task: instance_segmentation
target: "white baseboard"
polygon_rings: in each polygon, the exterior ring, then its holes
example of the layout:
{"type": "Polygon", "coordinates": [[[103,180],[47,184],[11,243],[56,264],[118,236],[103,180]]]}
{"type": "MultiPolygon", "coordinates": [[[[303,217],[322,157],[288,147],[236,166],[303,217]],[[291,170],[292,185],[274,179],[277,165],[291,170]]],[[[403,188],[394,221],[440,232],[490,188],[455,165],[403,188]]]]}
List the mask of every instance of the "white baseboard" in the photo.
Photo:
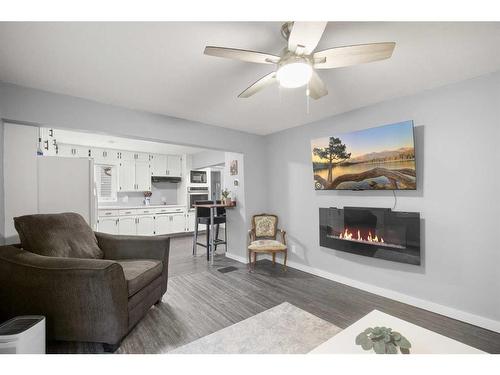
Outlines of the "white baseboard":
{"type": "Polygon", "coordinates": [[[228,252],[226,252],[225,255],[226,257],[237,261],[241,263],[248,264],[248,259],[246,257],[242,257],[238,255],[232,254],[228,252]]]}
{"type": "MultiPolygon", "coordinates": [[[[483,328],[500,333],[500,321],[494,320],[433,302],[410,296],[399,292],[358,281],[344,276],[338,275],[322,270],[318,269],[292,261],[287,261],[287,266],[298,270],[334,281],[375,294],[423,309],[458,320],[483,328]]],[[[226,253],[227,257],[246,264],[248,263],[248,259],[232,254],[226,253]]],[[[263,259],[271,259],[267,255],[263,259]]],[[[277,263],[281,260],[277,258],[277,263]]]]}

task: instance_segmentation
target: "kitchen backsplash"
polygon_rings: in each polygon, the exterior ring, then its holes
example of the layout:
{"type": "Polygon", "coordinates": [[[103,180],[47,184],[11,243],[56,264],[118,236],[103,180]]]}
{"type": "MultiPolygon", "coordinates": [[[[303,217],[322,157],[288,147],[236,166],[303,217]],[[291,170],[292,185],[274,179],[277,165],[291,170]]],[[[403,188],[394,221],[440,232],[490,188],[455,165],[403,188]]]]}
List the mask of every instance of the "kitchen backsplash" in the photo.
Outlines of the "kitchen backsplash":
{"type": "MultiPolygon", "coordinates": [[[[163,204],[172,205],[178,204],[177,194],[178,184],[167,182],[158,182],[152,184],[152,195],[150,198],[150,205],[161,205],[163,204]]],[[[118,198],[117,202],[99,202],[100,206],[142,206],[144,203],[144,196],[143,192],[118,192],[118,198]]]]}

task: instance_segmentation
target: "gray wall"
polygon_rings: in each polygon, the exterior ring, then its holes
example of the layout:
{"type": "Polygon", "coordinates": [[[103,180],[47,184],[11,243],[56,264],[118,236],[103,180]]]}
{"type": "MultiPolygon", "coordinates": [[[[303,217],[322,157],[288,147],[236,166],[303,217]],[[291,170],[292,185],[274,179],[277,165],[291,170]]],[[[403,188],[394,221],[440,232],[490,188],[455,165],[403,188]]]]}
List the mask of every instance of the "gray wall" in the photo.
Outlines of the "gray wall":
{"type": "Polygon", "coordinates": [[[202,151],[192,155],[192,169],[199,169],[213,166],[223,164],[225,163],[225,153],[221,151],[213,150],[205,150],[207,151],[202,151]]]}
{"type": "Polygon", "coordinates": [[[69,129],[78,130],[157,141],[231,151],[244,153],[247,164],[244,172],[249,184],[246,194],[241,199],[245,198],[245,226],[228,224],[228,229],[231,233],[234,253],[244,256],[246,251],[246,221],[254,214],[262,211],[267,206],[265,188],[262,183],[266,174],[261,166],[264,165],[264,144],[260,136],[166,116],[131,110],[82,99],[4,83],[0,83],[0,113],[4,119],[69,129]]]}
{"type": "Polygon", "coordinates": [[[500,120],[500,72],[413,96],[397,99],[270,135],[266,139],[269,166],[268,173],[268,193],[269,209],[279,215],[281,224],[287,230],[291,244],[291,262],[302,268],[394,297],[409,296],[398,298],[450,314],[449,310],[437,304],[452,308],[456,316],[500,331],[499,273],[500,257],[499,235],[500,183],[499,172],[500,120]],[[397,122],[404,120],[415,120],[418,187],[416,192],[397,192],[397,211],[419,211],[423,219],[424,252],[423,265],[419,267],[354,255],[320,247],[318,229],[319,222],[318,208],[352,206],[392,207],[394,203],[392,192],[356,192],[314,191],[310,139],[397,122]]]}

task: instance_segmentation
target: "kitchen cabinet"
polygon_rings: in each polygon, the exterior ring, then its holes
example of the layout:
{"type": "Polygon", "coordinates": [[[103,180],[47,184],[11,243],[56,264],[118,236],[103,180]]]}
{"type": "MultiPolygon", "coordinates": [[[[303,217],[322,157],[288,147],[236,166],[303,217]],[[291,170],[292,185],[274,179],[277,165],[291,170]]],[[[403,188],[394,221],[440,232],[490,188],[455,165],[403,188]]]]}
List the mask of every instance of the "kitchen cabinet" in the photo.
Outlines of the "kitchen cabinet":
{"type": "Polygon", "coordinates": [[[137,235],[154,235],[155,233],[155,225],[154,216],[152,215],[141,215],[137,217],[137,235]]]}
{"type": "Polygon", "coordinates": [[[152,154],[150,158],[151,158],[151,172],[152,176],[167,176],[167,155],[156,154],[152,154]]]}
{"type": "Polygon", "coordinates": [[[137,233],[137,218],[134,216],[124,216],[119,218],[119,234],[124,235],[136,235],[137,233]]]}
{"type": "Polygon", "coordinates": [[[166,177],[181,177],[182,163],[182,157],[178,155],[170,155],[154,154],[150,156],[151,162],[151,175],[155,176],[166,177]]]}
{"type": "Polygon", "coordinates": [[[58,144],[57,147],[57,156],[68,157],[89,157],[89,154],[90,148],[86,146],[73,145],[69,144],[58,144]]]}
{"type": "Polygon", "coordinates": [[[124,151],[120,153],[122,157],[119,164],[119,180],[120,182],[119,191],[151,191],[151,180],[149,156],[148,154],[140,153],[133,153],[124,151]]]}
{"type": "Polygon", "coordinates": [[[186,219],[185,214],[181,213],[179,214],[173,214],[169,215],[170,217],[170,233],[178,233],[185,232],[186,224],[186,219]]]}
{"type": "Polygon", "coordinates": [[[119,166],[119,191],[135,191],[135,185],[136,187],[135,178],[135,160],[121,160],[119,166]]]}
{"type": "Polygon", "coordinates": [[[168,234],[186,232],[186,215],[183,213],[175,213],[173,214],[166,214],[156,215],[155,220],[155,234],[159,235],[160,234],[168,234]]]}
{"type": "Polygon", "coordinates": [[[104,233],[115,234],[119,234],[119,218],[117,217],[99,217],[98,222],[98,231],[104,233]]]}
{"type": "Polygon", "coordinates": [[[181,177],[182,167],[182,157],[178,155],[168,155],[167,158],[167,174],[168,176],[177,177],[181,177]]]}
{"type": "Polygon", "coordinates": [[[150,166],[149,161],[137,161],[136,159],[135,166],[135,175],[136,191],[151,191],[151,183],[150,166]]]}
{"type": "Polygon", "coordinates": [[[93,158],[95,164],[102,164],[113,165],[118,164],[118,153],[116,150],[97,148],[91,148],[90,151],[90,157],[93,158]]]}
{"type": "Polygon", "coordinates": [[[166,214],[162,214],[160,215],[156,215],[155,218],[155,234],[160,235],[169,234],[170,226],[170,215],[166,214]]]}

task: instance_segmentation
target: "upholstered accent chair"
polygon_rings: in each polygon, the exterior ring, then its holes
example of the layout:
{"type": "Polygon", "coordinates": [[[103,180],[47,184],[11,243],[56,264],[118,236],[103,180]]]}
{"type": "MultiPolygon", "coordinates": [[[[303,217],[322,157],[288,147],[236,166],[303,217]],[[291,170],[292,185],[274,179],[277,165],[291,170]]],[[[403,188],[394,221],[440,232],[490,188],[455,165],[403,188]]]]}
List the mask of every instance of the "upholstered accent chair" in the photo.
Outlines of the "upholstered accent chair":
{"type": "Polygon", "coordinates": [[[252,228],[249,232],[249,239],[248,254],[250,271],[254,270],[258,253],[268,253],[272,255],[273,267],[276,262],[276,253],[284,253],[283,266],[283,270],[286,271],[287,252],[286,233],[283,229],[278,229],[278,217],[275,215],[263,213],[252,217],[252,228]],[[252,255],[253,257],[253,264],[252,261],[252,255]]]}
{"type": "Polygon", "coordinates": [[[13,219],[21,241],[20,245],[0,247],[0,321],[19,315],[45,315],[47,323],[47,338],[51,340],[93,342],[103,343],[105,351],[114,351],[125,336],[140,320],[154,304],[160,302],[167,288],[169,249],[169,236],[121,236],[94,232],[81,216],[75,213],[23,215],[13,219]]]}

